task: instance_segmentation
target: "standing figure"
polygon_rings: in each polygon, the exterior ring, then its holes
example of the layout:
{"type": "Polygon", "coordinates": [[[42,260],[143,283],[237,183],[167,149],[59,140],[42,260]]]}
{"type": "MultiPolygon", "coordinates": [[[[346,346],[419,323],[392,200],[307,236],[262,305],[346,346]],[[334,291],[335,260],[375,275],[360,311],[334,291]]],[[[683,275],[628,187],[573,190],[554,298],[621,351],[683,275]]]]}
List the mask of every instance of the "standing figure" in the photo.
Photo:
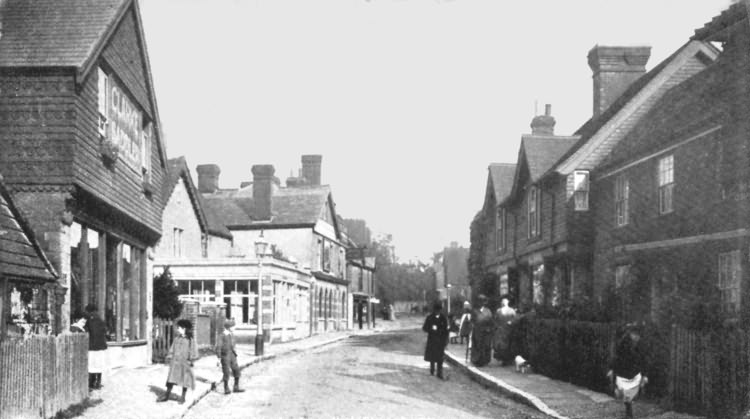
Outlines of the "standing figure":
{"type": "Polygon", "coordinates": [[[107,344],[106,335],[107,333],[105,323],[99,316],[97,312],[97,306],[93,304],[86,305],[86,313],[87,319],[86,324],[86,328],[89,334],[88,373],[89,371],[89,389],[99,389],[102,387],[101,380],[102,373],[106,366],[106,356],[107,344]]]}
{"type": "Polygon", "coordinates": [[[193,338],[192,323],[186,319],[177,320],[177,335],[174,339],[170,348],[167,358],[169,361],[169,370],[166,384],[167,392],[156,402],[164,402],[169,400],[172,389],[174,385],[183,386],[182,394],[178,401],[180,405],[185,402],[185,398],[188,387],[193,391],[195,387],[195,381],[192,369],[193,362],[198,359],[198,355],[197,346],[193,338]]]}
{"type": "Polygon", "coordinates": [[[224,330],[217,344],[216,353],[223,371],[224,394],[231,394],[228,383],[230,374],[230,370],[234,378],[234,386],[233,391],[237,393],[245,391],[239,387],[240,375],[240,370],[237,361],[237,356],[234,339],[233,332],[235,324],[234,320],[229,319],[224,322],[224,330]]]}
{"type": "Polygon", "coordinates": [[[443,379],[442,371],[444,356],[444,352],[448,339],[448,322],[445,316],[441,313],[442,305],[439,301],[434,303],[432,313],[426,317],[423,325],[422,330],[428,334],[427,341],[425,349],[424,360],[430,362],[430,374],[434,376],[436,363],[437,365],[437,378],[443,379]]]}
{"type": "Polygon", "coordinates": [[[516,310],[509,306],[509,300],[506,296],[501,299],[501,307],[496,310],[494,321],[495,321],[495,329],[493,345],[495,359],[501,362],[503,366],[510,364],[513,357],[510,348],[510,337],[512,324],[516,318],[516,310]]]}
{"type": "Polygon", "coordinates": [[[473,321],[471,361],[474,365],[480,367],[488,364],[491,360],[492,342],[492,337],[494,325],[493,316],[491,310],[487,307],[488,299],[484,294],[477,297],[481,307],[472,314],[473,321]]]}
{"type": "Polygon", "coordinates": [[[607,372],[607,377],[611,379],[614,377],[615,385],[615,397],[624,402],[626,411],[626,418],[633,418],[632,405],[633,400],[638,394],[640,390],[648,381],[646,376],[642,375],[645,365],[645,359],[640,342],[640,331],[638,327],[634,325],[628,325],[625,334],[617,345],[615,352],[615,356],[611,364],[611,369],[607,372]]]}
{"type": "Polygon", "coordinates": [[[459,326],[459,330],[460,344],[464,344],[464,339],[466,339],[468,344],[469,336],[471,335],[472,325],[471,306],[469,302],[465,301],[463,304],[463,313],[460,320],[459,326]]]}

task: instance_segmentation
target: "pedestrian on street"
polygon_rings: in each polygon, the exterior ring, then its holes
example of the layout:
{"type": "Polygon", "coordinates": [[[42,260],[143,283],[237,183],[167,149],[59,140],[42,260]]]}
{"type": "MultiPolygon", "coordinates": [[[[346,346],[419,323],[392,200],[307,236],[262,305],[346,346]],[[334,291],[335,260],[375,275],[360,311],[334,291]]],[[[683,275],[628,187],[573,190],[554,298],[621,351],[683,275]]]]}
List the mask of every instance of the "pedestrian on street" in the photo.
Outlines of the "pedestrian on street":
{"type": "Polygon", "coordinates": [[[74,322],[70,327],[70,333],[86,333],[86,328],[85,330],[87,320],[85,315],[81,311],[76,311],[73,315],[72,320],[73,318],[74,322]]]}
{"type": "Polygon", "coordinates": [[[444,351],[448,341],[449,332],[447,319],[442,313],[442,302],[436,301],[433,305],[433,311],[425,319],[422,330],[428,334],[427,341],[425,349],[424,360],[430,362],[430,374],[435,375],[435,367],[437,364],[437,377],[443,380],[443,371],[444,351]]]}
{"type": "Polygon", "coordinates": [[[460,320],[459,330],[460,344],[464,345],[463,344],[465,338],[468,341],[471,334],[472,327],[471,304],[466,300],[463,304],[463,312],[462,316],[460,320]]]}
{"type": "Polygon", "coordinates": [[[237,362],[237,355],[233,333],[235,324],[234,320],[229,319],[224,321],[224,330],[217,344],[216,353],[223,372],[224,394],[231,394],[228,383],[231,372],[234,378],[234,386],[233,390],[236,394],[245,391],[239,387],[240,375],[240,369],[237,362]]]}
{"type": "Polygon", "coordinates": [[[513,359],[513,355],[510,350],[510,342],[511,328],[516,318],[516,310],[510,307],[508,297],[504,296],[501,300],[501,306],[496,311],[494,319],[495,323],[495,327],[493,339],[494,358],[501,362],[501,366],[509,365],[513,359]]]}
{"type": "Polygon", "coordinates": [[[615,356],[610,366],[607,376],[610,379],[614,379],[615,389],[615,397],[624,402],[626,411],[626,418],[633,418],[632,405],[633,400],[638,394],[640,390],[648,381],[646,376],[642,375],[645,365],[645,358],[640,341],[641,335],[639,326],[630,324],[626,326],[626,332],[617,345],[615,352],[615,356]]]}
{"type": "Polygon", "coordinates": [[[488,300],[485,295],[479,295],[478,299],[480,307],[476,312],[472,314],[473,322],[471,361],[475,366],[480,367],[488,364],[491,360],[492,344],[492,337],[494,326],[493,315],[491,311],[487,306],[488,300]]]}
{"type": "Polygon", "coordinates": [[[177,335],[174,339],[170,348],[167,358],[169,362],[169,370],[166,385],[166,393],[156,402],[165,402],[169,400],[173,386],[177,385],[182,387],[182,395],[178,400],[179,404],[184,404],[186,394],[188,387],[193,391],[195,387],[195,381],[192,368],[194,361],[198,359],[198,355],[197,346],[193,337],[193,330],[192,323],[186,319],[181,319],[177,321],[177,335]]]}
{"type": "Polygon", "coordinates": [[[98,314],[98,307],[94,304],[90,304],[86,306],[86,328],[89,334],[88,370],[89,374],[89,389],[102,389],[101,377],[106,365],[106,357],[107,343],[106,336],[107,332],[105,324],[98,314]]]}

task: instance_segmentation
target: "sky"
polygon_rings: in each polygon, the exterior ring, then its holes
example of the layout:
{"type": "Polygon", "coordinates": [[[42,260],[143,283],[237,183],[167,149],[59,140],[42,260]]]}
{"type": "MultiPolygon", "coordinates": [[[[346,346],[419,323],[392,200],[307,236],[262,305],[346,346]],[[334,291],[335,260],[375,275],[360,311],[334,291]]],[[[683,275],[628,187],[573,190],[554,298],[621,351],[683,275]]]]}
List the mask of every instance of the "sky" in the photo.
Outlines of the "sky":
{"type": "Polygon", "coordinates": [[[730,4],[730,0],[186,0],[139,0],[145,35],[168,158],[185,156],[197,182],[196,165],[210,163],[221,166],[220,188],[236,188],[251,177],[253,164],[273,164],[281,181],[298,172],[303,154],[322,154],[322,184],[330,184],[338,215],[366,220],[374,234],[392,234],[398,259],[426,261],[453,241],[469,248],[469,224],[483,203],[490,162],[516,163],[521,134],[530,133],[529,121],[551,103],[556,135],[571,135],[592,113],[592,74],[585,57],[594,45],[651,45],[650,70],[686,42],[693,33],[730,4]]]}

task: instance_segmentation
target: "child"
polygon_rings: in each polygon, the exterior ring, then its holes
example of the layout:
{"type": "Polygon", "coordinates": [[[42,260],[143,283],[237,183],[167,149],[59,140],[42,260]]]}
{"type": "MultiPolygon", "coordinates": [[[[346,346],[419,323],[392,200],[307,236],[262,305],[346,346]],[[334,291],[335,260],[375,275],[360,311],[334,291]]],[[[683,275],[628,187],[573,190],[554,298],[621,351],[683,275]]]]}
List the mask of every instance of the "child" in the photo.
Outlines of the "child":
{"type": "Polygon", "coordinates": [[[230,319],[224,322],[224,330],[217,344],[216,351],[223,372],[224,394],[231,394],[228,383],[229,382],[230,369],[234,377],[234,386],[233,391],[237,393],[245,391],[239,387],[240,375],[240,370],[237,361],[237,355],[233,335],[233,329],[235,325],[234,321],[230,319]]]}
{"type": "Polygon", "coordinates": [[[166,394],[156,401],[161,402],[168,401],[174,385],[178,385],[183,387],[181,396],[178,400],[179,404],[185,403],[185,398],[188,386],[192,389],[196,387],[192,368],[193,362],[198,359],[197,347],[193,338],[191,321],[183,319],[177,321],[177,330],[178,334],[175,338],[166,359],[170,360],[170,366],[166,385],[167,389],[166,394]]]}
{"type": "Polygon", "coordinates": [[[458,344],[458,339],[459,325],[457,320],[453,314],[449,314],[448,318],[449,326],[449,338],[451,344],[458,344]]]}

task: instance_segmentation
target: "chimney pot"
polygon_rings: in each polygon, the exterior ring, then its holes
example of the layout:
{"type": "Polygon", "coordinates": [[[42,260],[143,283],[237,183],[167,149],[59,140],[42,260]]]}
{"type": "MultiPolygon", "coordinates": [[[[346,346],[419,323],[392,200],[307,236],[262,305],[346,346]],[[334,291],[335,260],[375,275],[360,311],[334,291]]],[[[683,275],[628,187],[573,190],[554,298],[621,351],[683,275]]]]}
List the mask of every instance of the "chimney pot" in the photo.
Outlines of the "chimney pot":
{"type": "Polygon", "coordinates": [[[556,121],[551,115],[551,105],[546,103],[545,108],[545,115],[538,115],[533,118],[530,125],[532,129],[532,135],[541,135],[550,136],[554,135],[554,128],[556,121]]]}
{"type": "Polygon", "coordinates": [[[604,46],[596,45],[588,52],[588,63],[593,72],[593,112],[594,118],[602,114],[613,102],[619,98],[632,83],[646,73],[645,67],[650,57],[651,47],[645,46],[626,47],[622,46],[604,46]]]}
{"type": "Polygon", "coordinates": [[[274,178],[275,168],[271,165],[253,165],[251,170],[253,175],[253,180],[252,184],[253,190],[253,199],[254,205],[253,218],[257,220],[270,220],[272,215],[272,198],[274,178]]]}
{"type": "Polygon", "coordinates": [[[204,164],[196,166],[196,171],[198,174],[198,188],[200,193],[214,193],[218,188],[219,175],[221,171],[219,166],[215,164],[204,164]]]}

